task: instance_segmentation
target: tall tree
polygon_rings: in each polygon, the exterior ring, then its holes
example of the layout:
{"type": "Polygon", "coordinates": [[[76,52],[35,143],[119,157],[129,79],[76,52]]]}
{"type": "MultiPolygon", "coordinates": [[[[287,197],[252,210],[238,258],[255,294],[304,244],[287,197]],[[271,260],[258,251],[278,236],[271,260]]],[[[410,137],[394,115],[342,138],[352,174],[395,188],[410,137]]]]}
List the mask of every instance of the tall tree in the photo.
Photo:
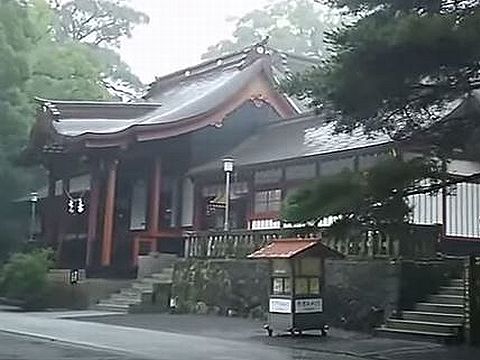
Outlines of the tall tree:
{"type": "Polygon", "coordinates": [[[236,21],[236,27],[231,40],[224,40],[215,45],[210,47],[203,57],[208,58],[215,57],[222,54],[238,50],[269,37],[269,44],[279,50],[316,57],[323,57],[325,53],[324,36],[326,31],[336,28],[340,24],[342,11],[320,4],[316,4],[309,0],[277,0],[260,9],[253,11],[238,19],[233,17],[230,21],[236,21]]]}
{"type": "Polygon", "coordinates": [[[49,0],[55,11],[54,31],[56,39],[62,43],[84,43],[104,69],[104,75],[102,81],[105,87],[114,94],[120,97],[128,96],[132,97],[142,90],[143,85],[137,76],[132,73],[130,68],[121,58],[117,51],[123,38],[132,36],[132,31],[136,26],[148,23],[149,19],[147,15],[130,7],[127,0],[72,0],[64,2],[49,0]]]}
{"type": "MultiPolygon", "coordinates": [[[[28,140],[28,132],[34,118],[33,96],[42,96],[51,98],[93,100],[108,99],[112,97],[109,86],[116,79],[115,74],[121,67],[119,56],[107,48],[99,48],[94,45],[59,36],[58,25],[61,21],[57,11],[45,0],[0,0],[0,185],[0,233],[0,257],[5,254],[10,246],[26,238],[21,218],[28,214],[27,209],[19,204],[12,207],[12,200],[26,195],[31,190],[39,186],[40,171],[32,171],[16,166],[16,159],[28,140]]],[[[133,80],[129,71],[118,73],[118,78],[133,80]]],[[[116,39],[129,34],[127,30],[119,30],[116,39]]]]}
{"type": "Polygon", "coordinates": [[[412,210],[407,201],[408,195],[425,185],[425,179],[431,184],[438,184],[442,179],[440,166],[434,161],[417,158],[406,162],[396,158],[381,162],[366,172],[355,172],[348,170],[336,175],[323,177],[288,197],[282,210],[283,218],[287,221],[295,223],[315,222],[331,216],[335,219],[330,230],[335,236],[346,238],[359,231],[379,230],[396,239],[403,239],[408,229],[409,216],[412,210]]]}
{"type": "Polygon", "coordinates": [[[58,15],[52,9],[48,3],[43,0],[33,0],[29,9],[29,17],[35,28],[36,37],[30,52],[30,62],[32,73],[27,82],[27,91],[32,98],[36,96],[47,98],[59,98],[67,100],[81,99],[86,100],[98,100],[107,99],[111,97],[103,83],[104,75],[107,68],[92,52],[88,45],[72,41],[60,42],[54,24],[59,21],[58,15]]]}
{"type": "Polygon", "coordinates": [[[469,94],[480,87],[479,75],[480,67],[480,2],[476,0],[327,0],[331,6],[345,8],[352,14],[359,14],[361,18],[357,22],[332,33],[329,39],[332,55],[327,63],[296,77],[289,87],[290,92],[310,99],[313,107],[333,107],[340,116],[336,118],[339,129],[347,131],[362,125],[367,132],[382,130],[399,137],[408,136],[418,129],[428,126],[434,120],[442,116],[455,100],[469,94]]]}
{"type": "Polygon", "coordinates": [[[12,166],[12,162],[18,150],[24,143],[27,136],[29,121],[32,115],[25,84],[30,76],[29,56],[34,38],[34,28],[29,19],[26,5],[16,0],[1,0],[0,5],[0,185],[0,234],[0,258],[6,254],[6,250],[13,244],[20,231],[20,223],[13,221],[15,217],[10,203],[12,196],[19,195],[26,185],[28,174],[12,166]]]}
{"type": "Polygon", "coordinates": [[[57,31],[59,39],[69,39],[73,41],[91,44],[96,46],[119,47],[122,38],[131,36],[133,28],[137,25],[146,23],[150,20],[147,15],[130,7],[125,0],[73,0],[65,2],[54,1],[58,18],[57,31]]]}

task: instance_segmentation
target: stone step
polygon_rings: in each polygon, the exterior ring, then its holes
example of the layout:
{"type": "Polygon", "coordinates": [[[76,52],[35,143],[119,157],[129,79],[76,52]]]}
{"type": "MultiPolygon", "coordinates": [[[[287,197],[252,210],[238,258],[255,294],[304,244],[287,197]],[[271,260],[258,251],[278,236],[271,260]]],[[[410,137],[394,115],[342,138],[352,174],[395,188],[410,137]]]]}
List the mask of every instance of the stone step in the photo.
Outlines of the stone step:
{"type": "Polygon", "coordinates": [[[153,283],[146,283],[139,281],[137,281],[133,283],[131,287],[139,291],[148,291],[153,292],[153,283]]]}
{"type": "Polygon", "coordinates": [[[130,287],[129,288],[125,288],[121,289],[119,294],[130,295],[141,295],[142,293],[143,292],[139,289],[130,287]]]}
{"type": "Polygon", "coordinates": [[[463,315],[464,313],[464,309],[463,305],[451,304],[443,304],[423,302],[422,303],[418,303],[414,306],[416,311],[427,312],[437,313],[454,314],[458,314],[463,315]]]}
{"type": "Polygon", "coordinates": [[[112,294],[110,298],[112,300],[123,300],[121,301],[129,300],[133,302],[140,301],[141,301],[142,294],[139,292],[140,293],[132,294],[128,294],[122,293],[112,294]]]}
{"type": "Polygon", "coordinates": [[[451,279],[449,282],[449,286],[456,287],[464,287],[465,284],[464,279],[451,279]]]}
{"type": "Polygon", "coordinates": [[[107,299],[100,302],[100,303],[104,303],[122,305],[132,305],[139,304],[141,303],[141,299],[135,299],[123,297],[114,297],[116,298],[111,297],[107,299]]]}
{"type": "Polygon", "coordinates": [[[455,343],[459,341],[458,336],[453,335],[449,333],[433,332],[417,331],[397,329],[387,328],[383,326],[376,329],[376,334],[383,337],[394,338],[398,338],[412,340],[417,340],[430,341],[444,343],[455,343]]]}
{"type": "Polygon", "coordinates": [[[431,322],[435,322],[453,324],[459,324],[464,322],[464,316],[460,314],[433,313],[433,312],[409,311],[402,311],[402,318],[405,320],[418,321],[431,322]]]}
{"type": "Polygon", "coordinates": [[[407,330],[412,331],[434,333],[451,334],[457,337],[460,332],[462,325],[461,323],[453,324],[435,322],[415,321],[411,320],[395,319],[388,319],[386,323],[385,327],[391,329],[407,330]]]}
{"type": "Polygon", "coordinates": [[[428,298],[429,301],[433,303],[444,304],[450,304],[463,305],[464,303],[464,298],[463,296],[449,295],[444,295],[436,294],[434,295],[430,295],[428,298]]]}
{"type": "Polygon", "coordinates": [[[123,313],[128,313],[130,307],[129,305],[119,304],[110,303],[106,301],[102,301],[94,306],[95,311],[96,310],[107,311],[123,313]]]}
{"type": "Polygon", "coordinates": [[[464,294],[464,288],[462,287],[457,287],[447,286],[443,286],[445,287],[440,287],[438,293],[440,295],[448,295],[463,296],[464,294]]]}

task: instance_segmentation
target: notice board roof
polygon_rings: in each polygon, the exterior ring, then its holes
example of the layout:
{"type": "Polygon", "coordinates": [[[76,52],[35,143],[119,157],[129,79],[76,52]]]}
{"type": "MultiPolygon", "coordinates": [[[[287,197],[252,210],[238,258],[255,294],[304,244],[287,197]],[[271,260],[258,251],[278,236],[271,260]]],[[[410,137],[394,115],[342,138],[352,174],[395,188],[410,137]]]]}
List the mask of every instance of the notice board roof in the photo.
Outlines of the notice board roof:
{"type": "Polygon", "coordinates": [[[343,256],[334,250],[329,248],[323,244],[317,239],[294,239],[278,239],[273,241],[269,244],[249,255],[248,258],[255,259],[290,259],[302,255],[307,255],[319,257],[330,258],[332,257],[339,258],[343,256]]]}

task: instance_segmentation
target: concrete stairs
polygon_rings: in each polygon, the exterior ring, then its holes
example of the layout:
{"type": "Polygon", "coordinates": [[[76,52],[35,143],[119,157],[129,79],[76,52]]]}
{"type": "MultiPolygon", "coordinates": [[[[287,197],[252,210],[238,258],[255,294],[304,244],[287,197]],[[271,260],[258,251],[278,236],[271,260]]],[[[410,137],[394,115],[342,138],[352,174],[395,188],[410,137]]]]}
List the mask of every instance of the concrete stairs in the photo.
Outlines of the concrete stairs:
{"type": "Polygon", "coordinates": [[[376,329],[377,334],[381,336],[408,338],[422,340],[429,340],[453,343],[460,341],[462,336],[464,323],[464,283],[463,279],[454,279],[449,282],[447,286],[440,287],[437,293],[429,296],[425,302],[420,302],[415,305],[413,310],[403,311],[400,316],[394,317],[390,317],[382,327],[376,329]]]}
{"type": "Polygon", "coordinates": [[[159,273],[150,274],[134,281],[129,287],[121,289],[120,292],[112,294],[106,299],[99,301],[94,307],[95,310],[107,311],[123,313],[134,312],[156,312],[164,310],[168,305],[168,301],[170,297],[170,290],[173,279],[174,265],[177,259],[176,255],[172,257],[171,261],[166,261],[164,266],[159,273]]]}

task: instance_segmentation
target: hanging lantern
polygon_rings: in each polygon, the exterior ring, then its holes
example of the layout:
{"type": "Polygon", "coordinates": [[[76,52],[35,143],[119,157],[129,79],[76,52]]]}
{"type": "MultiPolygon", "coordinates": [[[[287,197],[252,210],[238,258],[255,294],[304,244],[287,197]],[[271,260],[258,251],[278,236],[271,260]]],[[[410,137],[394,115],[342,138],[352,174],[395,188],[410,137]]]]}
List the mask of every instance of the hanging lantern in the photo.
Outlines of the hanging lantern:
{"type": "Polygon", "coordinates": [[[77,201],[77,205],[76,209],[78,214],[81,214],[85,212],[86,208],[84,201],[82,198],[78,198],[77,201]]]}
{"type": "Polygon", "coordinates": [[[86,205],[84,199],[80,197],[81,198],[69,198],[67,202],[67,212],[72,215],[79,214],[83,214],[86,210],[86,205]]]}
{"type": "Polygon", "coordinates": [[[76,211],[75,207],[75,203],[74,199],[69,199],[67,203],[67,212],[70,214],[74,214],[76,211]]]}

